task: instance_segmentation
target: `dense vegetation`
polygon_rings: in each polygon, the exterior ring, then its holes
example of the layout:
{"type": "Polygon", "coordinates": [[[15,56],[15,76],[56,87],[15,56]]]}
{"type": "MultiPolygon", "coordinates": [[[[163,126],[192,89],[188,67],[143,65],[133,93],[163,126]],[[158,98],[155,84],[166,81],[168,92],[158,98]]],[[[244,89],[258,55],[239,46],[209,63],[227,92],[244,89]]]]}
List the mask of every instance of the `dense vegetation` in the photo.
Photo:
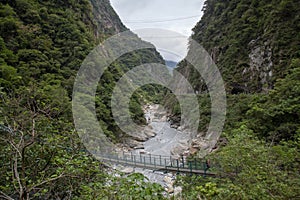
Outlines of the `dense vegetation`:
{"type": "MultiPolygon", "coordinates": [[[[98,161],[86,153],[74,128],[71,109],[71,100],[74,78],[85,56],[100,42],[119,31],[126,30],[111,7],[108,0],[92,1],[82,0],[76,1],[70,0],[66,1],[54,0],[43,1],[33,0],[7,0],[0,3],[0,132],[0,199],[100,199],[123,199],[134,193],[136,199],[147,198],[147,194],[160,197],[161,187],[147,183],[140,177],[118,178],[111,176],[104,172],[106,168],[98,161]]],[[[100,122],[105,128],[105,132],[113,141],[119,141],[122,134],[114,123],[110,109],[110,94],[116,80],[131,67],[146,62],[162,62],[161,58],[157,52],[152,49],[141,52],[134,52],[119,59],[106,72],[99,85],[96,106],[100,122]]],[[[131,102],[132,117],[136,121],[143,124],[143,117],[140,105],[140,98],[141,92],[137,92],[131,102]]],[[[156,87],[151,90],[155,91],[156,87]]]]}
{"type": "MultiPolygon", "coordinates": [[[[216,62],[221,72],[225,82],[227,93],[227,116],[221,142],[218,146],[208,157],[212,164],[211,170],[215,170],[221,178],[185,177],[179,178],[177,184],[184,186],[182,198],[186,199],[299,199],[300,195],[300,151],[300,67],[299,22],[300,18],[299,1],[294,0],[252,1],[243,0],[233,1],[207,0],[205,4],[203,17],[193,30],[192,38],[204,46],[216,62]]],[[[178,70],[188,76],[195,89],[200,92],[199,99],[201,119],[199,126],[199,132],[205,133],[210,119],[210,100],[200,76],[186,61],[182,61],[178,70]]],[[[171,107],[174,113],[178,112],[178,105],[171,107]]]]}
{"type": "MultiPolygon", "coordinates": [[[[276,79],[284,77],[288,70],[292,59],[299,58],[300,54],[299,49],[300,33],[299,35],[300,23],[300,13],[299,9],[300,5],[299,1],[295,0],[274,0],[270,1],[266,0],[234,0],[236,1],[207,0],[204,6],[204,15],[193,29],[192,39],[198,42],[205,48],[215,61],[219,68],[225,81],[228,93],[250,93],[264,91],[273,88],[276,79]]],[[[187,66],[186,62],[182,62],[179,71],[188,75],[190,71],[189,79],[197,91],[202,91],[206,89],[199,80],[199,75],[191,68],[186,71],[187,66]]]]}
{"type": "MultiPolygon", "coordinates": [[[[2,0],[0,4],[0,191],[0,199],[163,199],[161,186],[147,182],[141,174],[133,174],[126,178],[108,173],[106,167],[86,152],[74,128],[71,110],[71,100],[73,81],[84,58],[97,44],[117,32],[126,30],[110,6],[109,0],[65,0],[2,0]]],[[[224,142],[209,156],[212,168],[219,176],[213,179],[200,177],[188,176],[179,177],[176,184],[184,186],[181,199],[298,199],[300,195],[300,162],[300,96],[299,1],[293,0],[253,1],[241,0],[228,1],[214,0],[206,0],[203,18],[194,29],[193,39],[200,43],[209,51],[220,68],[228,93],[228,113],[222,137],[224,142]]],[[[125,135],[116,125],[113,119],[110,106],[110,96],[117,80],[126,72],[135,66],[143,63],[162,62],[162,58],[152,49],[143,51],[136,51],[121,57],[106,70],[97,90],[96,105],[97,116],[107,136],[114,142],[120,142],[125,135]]],[[[200,91],[199,102],[201,106],[199,132],[205,132],[210,118],[210,100],[199,75],[183,60],[178,70],[186,74],[196,90],[200,91]]],[[[145,123],[140,105],[147,101],[159,102],[167,90],[155,85],[147,85],[134,93],[131,99],[131,113],[134,121],[141,124],[145,123]]],[[[180,108],[173,97],[164,100],[175,116],[180,115],[180,108]]]]}
{"type": "MultiPolygon", "coordinates": [[[[286,77],[277,81],[274,89],[267,94],[250,94],[228,95],[228,106],[226,122],[221,138],[227,142],[220,143],[218,149],[208,156],[212,164],[212,170],[216,171],[221,178],[212,179],[196,177],[184,177],[178,180],[178,184],[184,185],[183,196],[191,196],[191,199],[199,198],[218,199],[296,199],[299,197],[300,181],[300,176],[299,172],[300,164],[300,121],[299,123],[300,111],[299,99],[300,93],[300,59],[294,61],[291,67],[292,68],[286,77]]],[[[202,107],[202,121],[199,128],[201,132],[206,132],[206,125],[209,121],[209,97],[201,95],[198,100],[202,107]]]]}

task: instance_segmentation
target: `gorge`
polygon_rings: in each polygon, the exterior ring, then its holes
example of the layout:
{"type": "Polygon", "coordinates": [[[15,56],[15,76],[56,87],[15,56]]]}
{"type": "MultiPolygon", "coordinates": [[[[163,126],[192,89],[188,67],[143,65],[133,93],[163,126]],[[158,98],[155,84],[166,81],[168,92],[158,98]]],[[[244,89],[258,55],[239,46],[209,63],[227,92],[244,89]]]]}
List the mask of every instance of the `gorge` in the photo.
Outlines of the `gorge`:
{"type": "MultiPolygon", "coordinates": [[[[72,114],[73,86],[78,71],[87,55],[97,46],[113,36],[128,30],[111,6],[109,0],[1,0],[0,6],[0,199],[165,199],[165,188],[159,184],[147,181],[141,173],[125,174],[114,176],[105,162],[97,160],[86,148],[78,134],[72,114]]],[[[174,187],[181,188],[180,192],[176,193],[175,199],[298,199],[300,188],[300,150],[300,98],[300,3],[296,0],[225,0],[206,0],[203,9],[203,16],[193,29],[192,39],[204,47],[218,67],[225,83],[227,106],[226,121],[220,138],[206,157],[212,163],[211,170],[215,170],[218,178],[178,175],[171,181],[174,187]]],[[[93,104],[84,105],[87,110],[91,111],[94,104],[95,109],[94,113],[103,131],[105,138],[122,150],[168,155],[172,152],[174,156],[184,153],[198,160],[202,155],[197,151],[206,144],[200,140],[206,136],[211,118],[211,97],[203,78],[185,58],[173,70],[184,76],[190,84],[200,106],[198,131],[186,146],[189,120],[183,121],[183,127],[177,128],[182,118],[182,106],[172,91],[158,84],[148,84],[136,90],[131,96],[129,106],[129,114],[132,120],[141,127],[147,127],[143,133],[138,129],[130,135],[123,131],[116,122],[112,110],[112,96],[116,85],[123,76],[138,66],[149,63],[165,64],[166,62],[153,45],[135,36],[132,41],[152,48],[137,50],[126,54],[115,60],[103,74],[99,82],[93,104]],[[142,106],[160,104],[166,111],[156,110],[144,111],[142,106]],[[157,118],[152,115],[158,113],[157,118]]],[[[87,115],[83,111],[81,120],[88,126],[92,126],[87,115]]],[[[193,46],[189,46],[188,58],[194,55],[193,46]]],[[[86,83],[97,74],[90,71],[86,83]]],[[[197,107],[193,104],[189,104],[189,111],[197,107]]],[[[159,76],[158,72],[154,70],[152,75],[159,76]]],[[[86,99],[88,95],[78,96],[86,99]]],[[[173,85],[182,84],[176,81],[173,85]]],[[[120,113],[125,108],[120,107],[120,113]]]]}

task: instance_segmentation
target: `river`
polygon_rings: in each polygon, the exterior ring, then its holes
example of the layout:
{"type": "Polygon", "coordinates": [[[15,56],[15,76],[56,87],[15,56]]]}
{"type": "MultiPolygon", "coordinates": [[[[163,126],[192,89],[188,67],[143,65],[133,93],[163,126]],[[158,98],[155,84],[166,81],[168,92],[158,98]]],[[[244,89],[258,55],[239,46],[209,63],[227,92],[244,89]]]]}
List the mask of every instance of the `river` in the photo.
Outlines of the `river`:
{"type": "MultiPolygon", "coordinates": [[[[146,153],[149,154],[167,156],[171,156],[171,151],[177,146],[183,146],[187,142],[188,138],[188,134],[182,132],[170,127],[170,123],[167,120],[167,112],[165,111],[157,105],[150,105],[145,112],[145,116],[148,122],[148,126],[152,128],[153,132],[155,132],[156,136],[144,142],[144,149],[138,149],[133,151],[134,154],[146,153]]],[[[165,187],[170,187],[169,183],[166,183],[166,176],[174,180],[175,176],[171,174],[165,174],[162,172],[139,168],[135,168],[134,171],[141,173],[148,178],[150,182],[155,182],[160,184],[165,187]]]]}

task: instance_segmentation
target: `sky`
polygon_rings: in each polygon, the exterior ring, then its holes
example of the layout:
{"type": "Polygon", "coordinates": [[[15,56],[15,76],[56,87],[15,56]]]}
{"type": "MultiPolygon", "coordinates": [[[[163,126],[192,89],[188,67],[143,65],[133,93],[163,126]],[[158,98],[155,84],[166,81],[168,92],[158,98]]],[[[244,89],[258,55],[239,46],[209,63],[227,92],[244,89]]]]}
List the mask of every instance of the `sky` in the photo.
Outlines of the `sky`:
{"type": "Polygon", "coordinates": [[[138,34],[141,38],[154,44],[165,60],[179,61],[184,58],[187,52],[188,37],[192,34],[192,29],[200,19],[202,15],[202,9],[204,0],[110,0],[113,7],[126,27],[138,34]],[[167,31],[144,30],[143,29],[154,28],[163,29],[167,31]]]}

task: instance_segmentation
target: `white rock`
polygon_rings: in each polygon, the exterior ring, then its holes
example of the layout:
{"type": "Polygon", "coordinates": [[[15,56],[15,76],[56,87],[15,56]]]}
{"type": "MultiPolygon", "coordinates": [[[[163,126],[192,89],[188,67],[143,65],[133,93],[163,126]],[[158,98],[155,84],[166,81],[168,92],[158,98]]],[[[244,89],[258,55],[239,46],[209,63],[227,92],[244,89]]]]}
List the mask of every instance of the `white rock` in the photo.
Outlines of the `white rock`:
{"type": "Polygon", "coordinates": [[[175,196],[179,195],[182,191],[182,187],[178,186],[174,188],[174,196],[175,196]]]}
{"type": "Polygon", "coordinates": [[[183,129],[182,125],[181,127],[180,125],[177,129],[178,131],[182,131],[183,129]]]}
{"type": "Polygon", "coordinates": [[[163,180],[165,181],[163,182],[167,182],[165,183],[171,185],[173,182],[171,177],[167,176],[165,176],[163,180]]]}
{"type": "Polygon", "coordinates": [[[121,170],[120,171],[126,174],[130,174],[134,172],[134,169],[130,167],[127,167],[121,170]]]}
{"type": "Polygon", "coordinates": [[[174,191],[173,185],[169,184],[165,185],[167,186],[166,189],[167,192],[169,193],[173,193],[174,191]]]}

